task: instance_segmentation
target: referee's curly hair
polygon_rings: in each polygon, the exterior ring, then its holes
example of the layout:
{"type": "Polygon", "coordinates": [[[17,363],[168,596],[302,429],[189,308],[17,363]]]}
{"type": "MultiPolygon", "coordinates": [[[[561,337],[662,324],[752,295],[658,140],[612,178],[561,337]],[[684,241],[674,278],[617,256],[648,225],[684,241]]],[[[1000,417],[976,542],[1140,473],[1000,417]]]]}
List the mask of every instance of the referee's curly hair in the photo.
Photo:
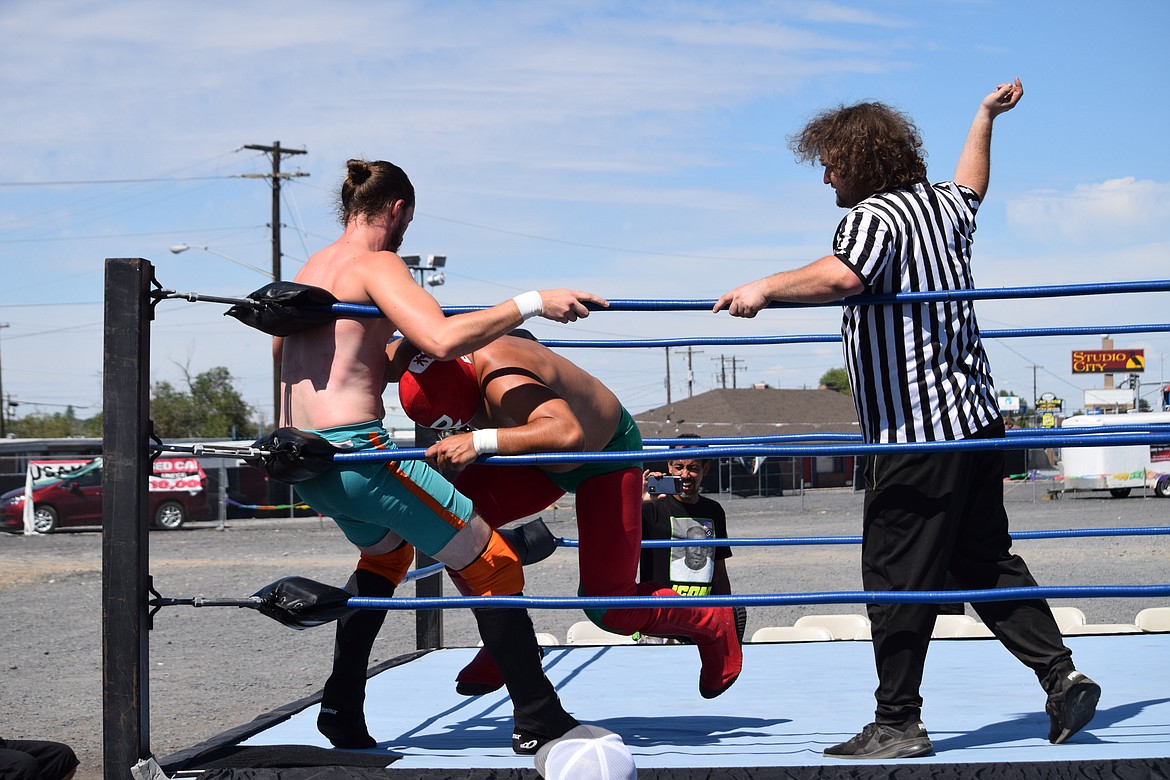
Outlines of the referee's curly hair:
{"type": "Polygon", "coordinates": [[[810,120],[802,130],[788,138],[788,144],[799,162],[820,163],[831,168],[840,176],[868,194],[892,191],[927,181],[925,154],[919,130],[908,116],[880,102],[868,102],[847,106],[843,105],[823,111],[810,120]]]}

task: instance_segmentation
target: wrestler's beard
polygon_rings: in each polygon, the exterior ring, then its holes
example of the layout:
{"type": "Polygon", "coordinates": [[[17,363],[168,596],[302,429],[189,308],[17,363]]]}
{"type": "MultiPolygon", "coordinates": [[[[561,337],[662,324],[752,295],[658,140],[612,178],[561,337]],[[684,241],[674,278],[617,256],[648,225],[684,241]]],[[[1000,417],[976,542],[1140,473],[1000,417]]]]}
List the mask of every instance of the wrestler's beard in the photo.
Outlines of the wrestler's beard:
{"type": "Polygon", "coordinates": [[[396,253],[399,251],[404,240],[407,224],[401,227],[394,229],[387,238],[386,246],[386,250],[396,253]]]}
{"type": "Polygon", "coordinates": [[[392,252],[397,253],[401,247],[404,240],[405,231],[397,232],[389,237],[387,244],[387,249],[392,252]]]}

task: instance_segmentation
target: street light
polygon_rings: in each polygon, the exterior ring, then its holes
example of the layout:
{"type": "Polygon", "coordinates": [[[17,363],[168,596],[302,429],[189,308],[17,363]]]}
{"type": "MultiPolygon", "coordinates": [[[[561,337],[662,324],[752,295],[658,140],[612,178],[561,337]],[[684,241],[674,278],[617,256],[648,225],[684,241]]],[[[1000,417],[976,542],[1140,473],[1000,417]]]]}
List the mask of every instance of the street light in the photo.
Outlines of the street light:
{"type": "MultiPolygon", "coordinates": [[[[402,259],[413,274],[417,275],[417,281],[420,286],[439,286],[445,283],[445,272],[437,270],[445,267],[447,255],[429,255],[425,261],[418,255],[402,255],[402,259]]],[[[420,639],[420,646],[432,646],[436,643],[441,643],[443,618],[441,610],[417,610],[416,615],[416,631],[420,639]]],[[[433,576],[416,579],[416,597],[429,597],[436,598],[442,596],[442,578],[433,576]]],[[[415,447],[427,447],[439,440],[435,431],[416,422],[414,425],[415,447]]],[[[416,549],[415,567],[419,571],[438,562],[420,549],[416,549]]]]}
{"type": "Polygon", "coordinates": [[[445,272],[437,270],[445,267],[447,255],[427,255],[425,262],[419,255],[403,255],[402,259],[413,273],[418,275],[418,282],[420,286],[429,286],[433,287],[443,285],[445,281],[445,272]],[[436,273],[426,274],[430,271],[436,271],[436,273]]]}
{"type": "Polygon", "coordinates": [[[255,271],[272,280],[274,276],[273,272],[253,265],[218,251],[207,246],[193,246],[183,243],[172,245],[168,249],[175,254],[179,254],[193,248],[202,250],[218,256],[237,264],[255,271]]]}

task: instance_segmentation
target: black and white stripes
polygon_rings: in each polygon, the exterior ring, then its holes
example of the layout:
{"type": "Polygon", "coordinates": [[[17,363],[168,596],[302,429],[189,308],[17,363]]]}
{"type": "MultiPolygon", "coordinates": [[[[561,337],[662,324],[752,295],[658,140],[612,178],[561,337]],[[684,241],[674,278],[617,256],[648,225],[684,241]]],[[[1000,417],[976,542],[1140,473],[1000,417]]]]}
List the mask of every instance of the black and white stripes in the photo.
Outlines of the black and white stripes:
{"type": "MultiPolygon", "coordinates": [[[[881,443],[966,439],[999,418],[990,368],[980,338],[972,304],[968,300],[844,307],[842,329],[845,357],[859,417],[867,440],[881,443]]],[[[873,195],[859,204],[840,222],[834,242],[834,253],[855,271],[871,294],[974,288],[970,267],[970,252],[979,202],[973,191],[949,182],[873,195]]]]}

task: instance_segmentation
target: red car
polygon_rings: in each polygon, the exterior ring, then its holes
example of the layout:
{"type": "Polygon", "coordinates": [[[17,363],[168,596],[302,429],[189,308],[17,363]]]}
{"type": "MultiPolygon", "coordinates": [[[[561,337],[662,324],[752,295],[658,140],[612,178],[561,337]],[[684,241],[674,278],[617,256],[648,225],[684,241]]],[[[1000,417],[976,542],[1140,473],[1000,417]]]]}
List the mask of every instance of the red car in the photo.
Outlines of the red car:
{"type": "MultiPolygon", "coordinates": [[[[38,533],[47,533],[63,528],[82,526],[100,526],[102,522],[102,459],[98,459],[62,477],[33,483],[32,494],[34,507],[33,526],[38,533]]],[[[180,464],[163,460],[156,460],[148,497],[148,515],[154,528],[171,530],[180,528],[189,520],[203,519],[210,515],[206,475],[196,461],[188,460],[180,464]]],[[[24,529],[25,488],[19,488],[0,495],[0,531],[21,533],[24,529]]]]}

